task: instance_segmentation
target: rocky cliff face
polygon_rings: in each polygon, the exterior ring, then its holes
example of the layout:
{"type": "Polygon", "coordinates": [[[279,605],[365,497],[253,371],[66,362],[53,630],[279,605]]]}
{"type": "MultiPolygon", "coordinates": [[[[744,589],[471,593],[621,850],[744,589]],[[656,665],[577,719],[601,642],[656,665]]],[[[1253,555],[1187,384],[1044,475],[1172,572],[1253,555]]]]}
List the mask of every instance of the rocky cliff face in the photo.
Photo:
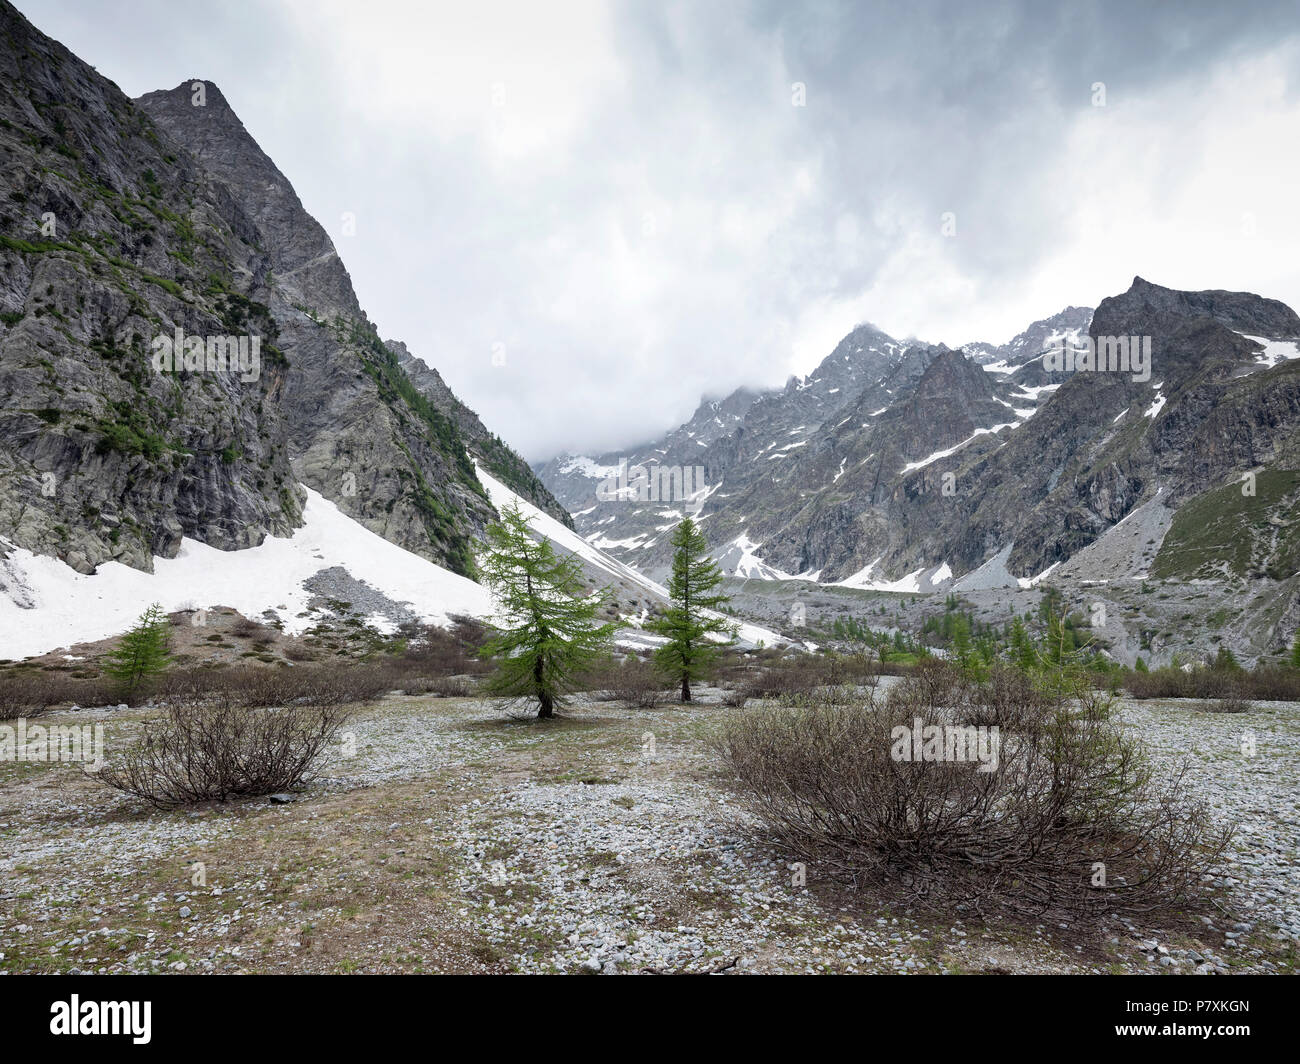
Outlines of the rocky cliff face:
{"type": "Polygon", "coordinates": [[[8,90],[0,100],[0,138],[7,198],[0,222],[0,395],[0,536],[17,545],[61,557],[85,573],[110,558],[147,570],[154,555],[172,556],[185,535],[227,550],[258,544],[267,534],[285,535],[300,522],[301,483],[314,488],[364,525],[402,546],[462,573],[472,570],[471,542],[495,513],[472,468],[475,457],[517,492],[559,517],[564,512],[521,460],[400,345],[385,345],[359,306],[348,275],[328,235],[304,210],[289,182],[251,138],[216,86],[197,80],[132,101],[61,46],[38,33],[9,5],[0,3],[0,64],[8,90]],[[234,373],[209,354],[225,336],[260,354],[256,371],[234,373]],[[208,355],[158,372],[158,338],[196,342],[208,355]]]}
{"type": "Polygon", "coordinates": [[[470,455],[500,481],[569,528],[573,528],[573,519],[542,482],[527,463],[500,438],[485,427],[476,413],[466,406],[445,383],[437,370],[409,352],[404,343],[390,340],[385,345],[397,356],[399,368],[404,372],[418,392],[454,423],[470,455]]]}
{"type": "Polygon", "coordinates": [[[57,554],[82,573],[111,558],[147,569],[154,554],[172,555],[186,534],[228,550],[256,544],[268,533],[286,535],[299,520],[300,499],[291,468],[281,405],[289,367],[261,289],[230,269],[255,257],[256,225],[229,192],[122,94],[56,43],[40,35],[8,4],[0,6],[0,68],[7,91],[0,98],[0,174],[5,192],[0,235],[0,537],[43,553],[57,554]],[[186,336],[259,335],[261,370],[254,381],[236,373],[156,373],[151,366],[152,341],[180,329],[186,336]]]}
{"type": "MultiPolygon", "coordinates": [[[[792,378],[783,389],[759,393],[742,388],[725,399],[704,401],[690,421],[658,441],[628,450],[591,457],[564,454],[537,468],[542,479],[575,515],[578,529],[594,544],[658,577],[666,572],[670,554],[668,542],[672,527],[685,513],[734,513],[734,502],[758,484],[771,483],[774,465],[804,448],[819,445],[824,427],[835,423],[868,393],[890,402],[897,389],[910,387],[924,370],[924,356],[910,354],[906,345],[867,324],[851,331],[807,378],[792,378]]],[[[730,540],[744,529],[728,527],[730,540]]]]}
{"type": "Polygon", "coordinates": [[[459,572],[469,569],[469,538],[481,531],[493,512],[473,472],[465,447],[508,485],[556,516],[567,516],[518,456],[488,431],[432,370],[399,344],[382,342],[359,306],[346,271],[327,233],[303,208],[289,183],[251,138],[215,86],[207,85],[205,106],[194,107],[192,82],[142,97],[138,104],[214,173],[252,213],[269,256],[270,307],[282,321],[281,343],[291,363],[284,396],[297,476],[372,529],[416,552],[440,556],[459,572]]]}

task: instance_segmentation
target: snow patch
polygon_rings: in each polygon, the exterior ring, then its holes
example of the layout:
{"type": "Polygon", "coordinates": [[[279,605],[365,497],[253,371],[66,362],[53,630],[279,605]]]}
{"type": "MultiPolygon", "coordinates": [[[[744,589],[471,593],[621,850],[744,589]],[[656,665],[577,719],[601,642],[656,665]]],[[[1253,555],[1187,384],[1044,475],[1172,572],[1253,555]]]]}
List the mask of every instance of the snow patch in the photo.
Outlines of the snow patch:
{"type": "Polygon", "coordinates": [[[315,622],[304,615],[314,594],[302,585],[322,570],[338,566],[430,623],[446,626],[453,614],[487,618],[493,611],[486,589],[384,539],[346,515],[318,493],[308,488],[303,525],[287,538],[268,537],[260,546],[236,551],[224,551],[185,537],[175,558],[154,558],[154,573],[146,573],[117,562],[102,563],[94,575],[80,574],[60,560],[14,547],[0,565],[0,641],[8,657],[20,658],[121,634],[155,601],[169,613],[185,608],[231,607],[254,620],[270,608],[280,617],[288,634],[298,634],[315,622]]]}
{"type": "Polygon", "coordinates": [[[1264,348],[1263,353],[1255,359],[1256,365],[1262,368],[1271,368],[1283,362],[1300,358],[1300,345],[1295,341],[1276,340],[1247,334],[1239,333],[1243,337],[1260,345],[1264,348]]]}
{"type": "Polygon", "coordinates": [[[983,434],[995,434],[1006,428],[1013,428],[1020,423],[1004,423],[988,428],[977,429],[969,438],[950,448],[936,452],[918,461],[906,464],[900,472],[905,474],[927,466],[938,460],[952,455],[983,434]]]}

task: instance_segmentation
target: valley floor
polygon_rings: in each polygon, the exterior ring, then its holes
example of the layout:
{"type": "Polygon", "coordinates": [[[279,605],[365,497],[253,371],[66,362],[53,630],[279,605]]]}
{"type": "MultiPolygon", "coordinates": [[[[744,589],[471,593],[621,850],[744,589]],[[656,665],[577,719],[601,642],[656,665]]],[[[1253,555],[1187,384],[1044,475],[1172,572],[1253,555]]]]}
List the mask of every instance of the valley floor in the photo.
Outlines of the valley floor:
{"type": "MultiPolygon", "coordinates": [[[[1187,755],[1193,787],[1240,830],[1233,861],[1225,870],[1225,908],[1213,916],[1169,918],[1158,926],[1007,925],[907,916],[807,872],[807,887],[793,887],[789,855],[750,842],[738,828],[745,818],[707,744],[720,705],[633,710],[616,703],[582,702],[549,724],[509,719],[482,700],[394,696],[359,710],[347,729],[355,735],[355,756],[338,760],[310,790],[287,805],[261,800],[188,811],[157,813],[84,777],[77,766],[0,762],[0,972],[928,972],[1291,972],[1300,928],[1300,704],[1266,702],[1247,715],[1213,714],[1176,702],[1126,704],[1124,714],[1168,766],[1187,755]],[[1245,732],[1255,735],[1255,757],[1240,752],[1245,732]],[[195,862],[202,862],[207,885],[192,885],[195,862]]],[[[125,710],[106,715],[109,748],[129,738],[143,713],[125,710]]],[[[84,723],[93,715],[69,710],[41,722],[84,723]]]]}

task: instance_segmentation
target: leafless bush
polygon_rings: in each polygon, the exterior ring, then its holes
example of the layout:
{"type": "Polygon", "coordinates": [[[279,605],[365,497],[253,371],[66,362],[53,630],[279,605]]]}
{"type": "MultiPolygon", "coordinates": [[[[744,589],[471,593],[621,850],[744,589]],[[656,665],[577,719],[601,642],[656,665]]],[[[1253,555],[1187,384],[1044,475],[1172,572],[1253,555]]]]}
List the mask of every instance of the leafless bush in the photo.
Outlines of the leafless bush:
{"type": "Polygon", "coordinates": [[[247,708],[228,691],[190,696],[170,694],[162,715],[146,723],[144,734],[134,745],[110,759],[95,777],[105,784],[162,808],[270,794],[305,786],[323,764],[347,713],[334,706],[298,705],[281,708],[247,708]]]}
{"type": "Polygon", "coordinates": [[[816,654],[793,652],[781,657],[767,659],[766,667],[758,670],[751,668],[746,679],[746,697],[756,699],[777,698],[811,692],[822,686],[837,687],[859,685],[874,689],[882,675],[899,675],[912,669],[881,662],[879,655],[872,648],[864,647],[853,652],[816,654]]]}
{"type": "Polygon", "coordinates": [[[1256,700],[1300,701],[1300,669],[1272,666],[1257,667],[1239,676],[1236,691],[1241,697],[1256,700]]]}
{"type": "Polygon", "coordinates": [[[83,706],[100,706],[116,702],[115,691],[109,682],[101,679],[80,678],[34,670],[14,670],[0,677],[0,720],[39,717],[54,707],[65,703],[83,706]]]}
{"type": "Polygon", "coordinates": [[[614,698],[636,708],[656,708],[669,698],[668,686],[662,673],[650,662],[634,658],[618,667],[611,679],[610,690],[614,698]]]}
{"type": "Polygon", "coordinates": [[[116,684],[106,677],[85,678],[69,677],[59,681],[63,701],[83,707],[97,707],[118,703],[118,689],[116,684]]]}
{"type": "Polygon", "coordinates": [[[396,678],[383,668],[330,664],[277,669],[243,664],[220,669],[193,669],[175,670],[163,676],[158,687],[158,698],[163,701],[200,699],[206,696],[221,697],[243,707],[266,707],[298,705],[332,707],[373,699],[398,685],[396,678]]]}
{"type": "Polygon", "coordinates": [[[1131,671],[1125,675],[1124,685],[1133,697],[1139,699],[1158,698],[1241,699],[1300,701],[1300,669],[1264,666],[1249,670],[1217,669],[1199,666],[1191,669],[1168,667],[1148,672],[1131,671]]]}
{"type": "Polygon", "coordinates": [[[999,909],[1022,914],[1136,912],[1190,900],[1229,840],[1213,827],[1206,807],[1187,796],[1181,774],[1158,781],[1141,748],[1111,721],[1106,702],[1022,684],[1008,675],[978,686],[943,665],[918,670],[883,697],[848,698],[846,688],[829,688],[810,696],[735,714],[725,726],[719,746],[749,807],[783,847],[831,875],[933,908],[999,909]],[[995,771],[969,761],[940,758],[905,760],[900,731],[967,728],[976,719],[997,723],[995,771]]]}
{"type": "Polygon", "coordinates": [[[399,688],[409,695],[431,694],[440,697],[469,697],[475,692],[475,679],[470,676],[453,676],[413,677],[402,676],[397,680],[395,689],[399,688]]]}
{"type": "Polygon", "coordinates": [[[810,691],[830,681],[829,670],[824,658],[809,654],[799,654],[778,660],[749,681],[747,694],[753,699],[770,698],[810,691]]]}
{"type": "Polygon", "coordinates": [[[478,656],[477,649],[487,640],[487,632],[481,623],[471,618],[457,617],[450,629],[421,625],[405,625],[401,631],[407,642],[405,652],[393,662],[397,668],[430,676],[481,675],[491,671],[492,665],[478,656]]]}
{"type": "Polygon", "coordinates": [[[240,616],[232,625],[230,630],[232,635],[243,638],[257,637],[261,639],[271,639],[277,634],[273,628],[246,617],[240,616]]]}
{"type": "Polygon", "coordinates": [[[16,719],[21,717],[32,718],[42,715],[55,705],[62,701],[66,685],[62,680],[40,673],[23,671],[9,674],[0,679],[0,720],[16,719]]]}

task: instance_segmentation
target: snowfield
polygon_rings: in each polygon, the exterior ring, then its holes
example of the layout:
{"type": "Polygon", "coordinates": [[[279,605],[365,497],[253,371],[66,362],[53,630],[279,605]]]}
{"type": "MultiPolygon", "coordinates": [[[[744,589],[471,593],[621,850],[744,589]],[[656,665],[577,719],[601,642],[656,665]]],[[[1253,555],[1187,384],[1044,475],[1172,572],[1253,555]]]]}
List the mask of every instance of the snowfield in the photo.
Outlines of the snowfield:
{"type": "Polygon", "coordinates": [[[125,632],[151,603],[158,602],[169,612],[184,608],[232,607],[246,616],[258,619],[268,608],[280,617],[288,634],[298,634],[314,622],[304,615],[314,594],[302,585],[322,570],[337,566],[433,624],[447,625],[452,614],[485,617],[492,612],[487,589],[391,543],[350,518],[309,488],[303,526],[288,538],[269,537],[258,547],[228,552],[185,538],[176,558],[155,558],[152,575],[112,561],[101,565],[94,575],[82,575],[58,559],[5,545],[10,555],[0,561],[0,657],[23,658],[78,643],[102,639],[125,632]]]}
{"type": "Polygon", "coordinates": [[[1264,348],[1263,353],[1256,358],[1256,365],[1261,368],[1270,369],[1283,362],[1300,358],[1300,344],[1292,340],[1280,340],[1241,333],[1237,334],[1260,345],[1264,348]]]}
{"type": "Polygon", "coordinates": [[[952,579],[952,570],[946,561],[937,567],[922,567],[896,580],[884,580],[875,578],[875,570],[882,558],[878,557],[862,569],[841,581],[829,585],[863,590],[899,593],[920,593],[933,590],[938,586],[952,579]]]}
{"type": "Polygon", "coordinates": [[[902,468],[901,473],[905,474],[925,467],[940,459],[951,456],[982,435],[996,434],[1005,428],[1014,428],[1023,422],[1014,422],[995,425],[990,428],[978,428],[971,436],[954,446],[934,453],[920,460],[906,464],[902,468]]]}
{"type": "MultiPolygon", "coordinates": [[[[103,563],[94,575],[82,575],[55,557],[38,555],[0,539],[8,557],[0,558],[0,658],[19,659],[111,637],[126,631],[153,602],[170,611],[227,606],[257,620],[270,610],[282,621],[286,634],[297,635],[316,623],[308,608],[319,595],[304,585],[323,570],[340,568],[430,625],[449,626],[452,616],[491,617],[494,607],[488,589],[397,546],[353,520],[318,493],[308,489],[303,525],[289,538],[268,537],[259,547],[226,552],[185,537],[175,558],[154,558],[154,573],[146,573],[116,562],[103,563]]],[[[479,469],[478,475],[498,509],[517,501],[534,531],[603,571],[666,599],[667,589],[607,555],[479,469]]],[[[771,645],[784,642],[777,634],[754,625],[740,624],[741,639],[771,645]]],[[[366,618],[375,628],[390,632],[395,626],[380,613],[366,618]]]]}

